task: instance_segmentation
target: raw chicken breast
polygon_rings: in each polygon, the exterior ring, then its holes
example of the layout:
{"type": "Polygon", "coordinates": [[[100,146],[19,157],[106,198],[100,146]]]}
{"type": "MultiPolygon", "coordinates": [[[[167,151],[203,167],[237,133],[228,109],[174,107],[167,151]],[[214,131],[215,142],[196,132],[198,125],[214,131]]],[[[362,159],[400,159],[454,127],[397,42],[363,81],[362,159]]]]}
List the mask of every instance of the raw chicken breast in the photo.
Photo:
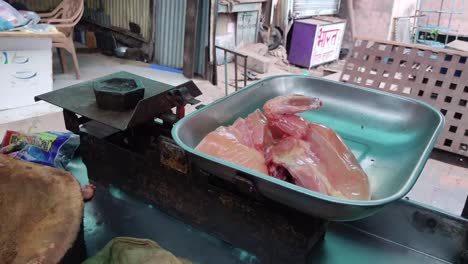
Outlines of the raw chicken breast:
{"type": "Polygon", "coordinates": [[[313,109],[317,109],[321,107],[322,103],[320,99],[301,95],[287,95],[283,96],[278,96],[270,100],[265,103],[264,108],[265,116],[269,119],[273,119],[280,118],[284,115],[291,115],[307,111],[313,109]]]}
{"type": "Polygon", "coordinates": [[[309,143],[303,140],[292,137],[288,137],[283,139],[277,144],[268,150],[266,154],[266,159],[268,166],[269,174],[276,178],[287,181],[308,189],[326,194],[330,193],[327,179],[324,175],[323,171],[324,167],[318,164],[319,160],[313,156],[316,154],[312,151],[309,143]]]}
{"type": "Polygon", "coordinates": [[[287,96],[278,96],[266,102],[264,108],[265,116],[267,117],[269,126],[275,139],[279,139],[285,137],[292,136],[296,138],[305,138],[307,131],[307,121],[303,118],[294,114],[307,111],[313,109],[319,109],[322,105],[321,101],[317,98],[308,97],[300,95],[289,95],[287,96]]]}
{"type": "Polygon", "coordinates": [[[220,127],[206,136],[195,149],[200,151],[231,162],[314,191],[341,198],[357,200],[366,200],[370,198],[369,183],[367,177],[354,156],[341,139],[333,130],[320,124],[310,123],[296,114],[301,112],[320,108],[322,104],[318,98],[313,98],[300,95],[278,96],[270,100],[264,106],[264,114],[257,110],[244,119],[239,118],[230,127],[220,127]]]}
{"type": "Polygon", "coordinates": [[[267,118],[258,109],[248,116],[245,120],[249,128],[249,133],[253,143],[253,147],[259,151],[262,151],[266,148],[272,144],[272,138],[270,131],[268,127],[267,118]]]}
{"type": "Polygon", "coordinates": [[[316,158],[320,167],[324,167],[324,172],[332,189],[329,189],[330,194],[335,193],[335,190],[346,198],[354,200],[366,200],[370,199],[370,195],[369,184],[367,176],[352,153],[339,136],[331,129],[323,125],[314,123],[309,123],[309,131],[307,141],[315,154],[310,157],[316,158]]]}
{"type": "Polygon", "coordinates": [[[301,117],[294,115],[299,112],[322,106],[311,98],[306,99],[301,96],[281,96],[267,102],[264,107],[270,126],[276,130],[274,138],[279,138],[274,146],[266,152],[266,158],[269,174],[274,177],[292,182],[297,185],[308,189],[337,197],[358,200],[366,200],[370,198],[369,183],[366,175],[350,150],[333,130],[320,124],[309,123],[301,117]],[[275,109],[280,109],[276,113],[275,109]]]}
{"type": "Polygon", "coordinates": [[[315,191],[341,198],[345,198],[355,200],[366,200],[370,198],[369,187],[367,177],[352,154],[333,131],[326,127],[316,124],[310,124],[314,129],[309,130],[309,136],[307,141],[291,137],[284,138],[267,152],[266,159],[270,176],[291,182],[299,186],[315,191]],[[329,133],[332,132],[324,137],[322,133],[329,133]]]}
{"type": "Polygon", "coordinates": [[[254,148],[262,153],[265,147],[271,145],[271,134],[268,125],[266,117],[258,109],[256,111],[247,116],[245,119],[239,118],[230,126],[226,128],[234,134],[235,134],[241,143],[249,147],[254,148]]]}
{"type": "Polygon", "coordinates": [[[214,131],[210,132],[200,143],[196,148],[198,150],[202,152],[227,161],[237,164],[264,174],[268,174],[267,168],[265,164],[265,160],[263,154],[252,147],[247,146],[242,143],[243,139],[239,140],[238,136],[239,134],[236,128],[230,127],[219,127],[214,131]]]}

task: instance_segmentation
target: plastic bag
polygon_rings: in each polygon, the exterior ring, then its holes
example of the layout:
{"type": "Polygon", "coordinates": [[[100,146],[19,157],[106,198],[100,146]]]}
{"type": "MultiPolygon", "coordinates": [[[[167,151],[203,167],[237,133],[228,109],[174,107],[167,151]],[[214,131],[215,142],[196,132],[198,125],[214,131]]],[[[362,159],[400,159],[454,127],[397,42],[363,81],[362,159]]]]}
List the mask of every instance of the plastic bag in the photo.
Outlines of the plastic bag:
{"type": "Polygon", "coordinates": [[[18,11],[25,19],[27,24],[37,24],[39,23],[41,19],[39,15],[37,13],[30,11],[18,11]]]}
{"type": "Polygon", "coordinates": [[[2,0],[0,0],[0,18],[1,18],[7,21],[13,25],[13,27],[21,26],[26,24],[28,22],[27,21],[20,12],[19,12],[9,4],[2,0]]]}
{"type": "Polygon", "coordinates": [[[46,24],[28,24],[28,25],[21,27],[13,29],[15,31],[26,32],[37,33],[41,33],[58,32],[58,31],[54,25],[46,24]]]}
{"type": "Polygon", "coordinates": [[[19,11],[23,16],[25,20],[25,25],[19,26],[12,29],[10,30],[13,31],[25,32],[34,33],[41,33],[58,32],[57,28],[53,25],[47,24],[39,24],[39,23],[41,19],[39,15],[37,13],[29,11],[19,11]]]}
{"type": "Polygon", "coordinates": [[[8,130],[3,140],[2,147],[3,152],[7,152],[11,156],[18,159],[29,161],[62,169],[64,169],[74,154],[79,145],[79,136],[71,133],[51,132],[43,132],[30,134],[26,134],[15,131],[8,130]]]}
{"type": "Polygon", "coordinates": [[[5,31],[9,30],[13,28],[13,26],[10,22],[6,20],[1,17],[0,18],[0,31],[5,31]]]}

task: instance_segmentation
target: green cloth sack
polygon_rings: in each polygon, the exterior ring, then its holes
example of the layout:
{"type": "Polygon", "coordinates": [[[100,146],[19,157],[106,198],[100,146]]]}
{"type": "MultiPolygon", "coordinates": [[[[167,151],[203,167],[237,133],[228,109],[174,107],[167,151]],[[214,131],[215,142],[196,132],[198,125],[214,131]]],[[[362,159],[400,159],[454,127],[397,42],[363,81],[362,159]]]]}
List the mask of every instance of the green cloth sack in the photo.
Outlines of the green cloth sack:
{"type": "Polygon", "coordinates": [[[117,237],[108,242],[106,246],[94,256],[86,260],[83,264],[190,264],[190,261],[178,258],[168,251],[159,246],[156,242],[146,239],[140,239],[128,237],[117,237]]]}

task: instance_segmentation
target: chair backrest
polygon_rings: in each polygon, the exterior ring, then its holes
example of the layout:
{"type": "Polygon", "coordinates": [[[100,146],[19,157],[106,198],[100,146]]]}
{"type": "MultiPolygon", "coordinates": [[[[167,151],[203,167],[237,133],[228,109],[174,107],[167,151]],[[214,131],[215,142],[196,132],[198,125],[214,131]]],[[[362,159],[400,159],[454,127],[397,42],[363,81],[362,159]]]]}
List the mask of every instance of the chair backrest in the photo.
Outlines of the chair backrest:
{"type": "Polygon", "coordinates": [[[57,15],[53,18],[58,19],[66,20],[62,23],[54,23],[57,27],[59,31],[60,31],[68,36],[73,31],[73,27],[78,23],[82,16],[84,12],[84,0],[63,0],[57,7],[58,10],[57,15]]]}
{"type": "Polygon", "coordinates": [[[67,19],[72,21],[70,24],[76,25],[81,18],[83,14],[84,10],[84,0],[63,0],[61,4],[63,9],[62,14],[62,19],[67,19]]]}

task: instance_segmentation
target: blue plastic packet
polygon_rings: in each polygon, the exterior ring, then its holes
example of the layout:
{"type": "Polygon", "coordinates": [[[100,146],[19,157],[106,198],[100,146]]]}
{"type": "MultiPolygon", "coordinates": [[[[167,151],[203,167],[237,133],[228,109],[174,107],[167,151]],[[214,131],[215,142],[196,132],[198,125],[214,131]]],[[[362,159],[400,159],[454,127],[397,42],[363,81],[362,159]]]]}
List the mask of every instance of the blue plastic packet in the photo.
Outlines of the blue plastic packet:
{"type": "Polygon", "coordinates": [[[10,22],[6,20],[1,17],[0,18],[0,31],[6,31],[12,29],[14,27],[10,22]]]}
{"type": "Polygon", "coordinates": [[[16,158],[58,168],[64,169],[74,154],[79,145],[79,136],[71,133],[53,132],[43,132],[30,134],[26,134],[15,131],[7,131],[3,140],[2,146],[4,147],[12,145],[19,147],[8,155],[16,158]]]}

